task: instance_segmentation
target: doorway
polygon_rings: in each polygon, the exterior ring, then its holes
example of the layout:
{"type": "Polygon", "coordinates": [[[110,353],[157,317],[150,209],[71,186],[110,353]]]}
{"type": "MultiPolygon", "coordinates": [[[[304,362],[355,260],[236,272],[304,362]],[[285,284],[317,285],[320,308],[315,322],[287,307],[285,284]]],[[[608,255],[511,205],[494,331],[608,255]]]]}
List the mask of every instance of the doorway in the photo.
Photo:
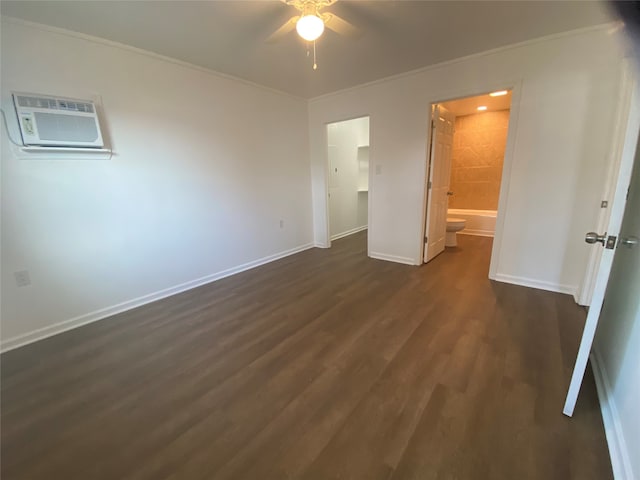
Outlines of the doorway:
{"type": "Polygon", "coordinates": [[[429,262],[447,249],[458,248],[458,235],[494,237],[500,212],[499,208],[503,174],[511,114],[512,90],[501,90],[476,96],[438,102],[431,105],[431,123],[427,175],[423,254],[423,263],[429,262]]]}
{"type": "Polygon", "coordinates": [[[328,188],[329,236],[332,241],[358,233],[368,229],[369,207],[369,158],[370,136],[370,120],[368,116],[326,124],[327,152],[329,176],[328,188]]]}

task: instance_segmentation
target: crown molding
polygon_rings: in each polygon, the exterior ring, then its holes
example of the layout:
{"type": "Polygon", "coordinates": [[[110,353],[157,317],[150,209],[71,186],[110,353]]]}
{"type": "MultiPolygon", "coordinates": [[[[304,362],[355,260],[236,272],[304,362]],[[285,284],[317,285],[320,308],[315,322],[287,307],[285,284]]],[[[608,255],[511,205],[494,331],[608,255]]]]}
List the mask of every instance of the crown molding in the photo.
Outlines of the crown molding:
{"type": "Polygon", "coordinates": [[[219,78],[236,82],[272,93],[288,97],[297,100],[308,101],[308,99],[280,90],[208,68],[143,49],[118,42],[70,30],[8,16],[1,16],[2,22],[8,23],[83,40],[97,44],[123,50],[155,59],[214,76],[219,78]]]}
{"type": "Polygon", "coordinates": [[[484,57],[552,40],[569,37],[582,35],[595,32],[604,31],[615,33],[619,30],[619,22],[609,22],[605,23],[548,35],[511,44],[449,60],[429,65],[405,72],[367,82],[310,98],[309,103],[317,102],[331,97],[340,95],[366,87],[382,84],[432,71],[467,61],[484,57]]]}
{"type": "Polygon", "coordinates": [[[2,16],[1,20],[8,23],[36,29],[83,40],[102,45],[120,49],[212,75],[219,78],[237,82],[275,94],[312,103],[370,86],[381,84],[443,68],[463,62],[552,40],[582,35],[595,32],[608,31],[615,34],[620,30],[619,23],[615,21],[552,34],[507,45],[434,64],[429,65],[405,72],[385,77],[309,98],[299,96],[238,77],[174,58],[118,42],[70,30],[8,16],[2,16]]]}

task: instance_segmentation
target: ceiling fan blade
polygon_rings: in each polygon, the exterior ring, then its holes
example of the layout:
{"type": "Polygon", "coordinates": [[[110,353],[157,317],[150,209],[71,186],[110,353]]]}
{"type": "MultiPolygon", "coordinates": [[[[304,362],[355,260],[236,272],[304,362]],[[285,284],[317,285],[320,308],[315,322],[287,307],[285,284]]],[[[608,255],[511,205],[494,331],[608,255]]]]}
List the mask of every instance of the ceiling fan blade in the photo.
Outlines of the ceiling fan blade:
{"type": "Polygon", "coordinates": [[[322,14],[325,21],[325,26],[330,29],[342,35],[355,38],[361,36],[362,33],[360,29],[338,16],[332,13],[327,12],[322,14]]]}
{"type": "Polygon", "coordinates": [[[273,43],[277,41],[293,30],[294,30],[299,16],[294,16],[286,22],[266,39],[266,43],[273,43]]]}

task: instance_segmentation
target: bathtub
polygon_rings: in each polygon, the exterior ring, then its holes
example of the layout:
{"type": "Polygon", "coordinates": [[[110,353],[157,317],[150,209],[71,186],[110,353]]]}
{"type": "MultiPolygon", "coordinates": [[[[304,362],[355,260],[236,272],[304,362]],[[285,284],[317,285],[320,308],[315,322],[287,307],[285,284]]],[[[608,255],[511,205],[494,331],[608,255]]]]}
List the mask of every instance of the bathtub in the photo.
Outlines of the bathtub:
{"type": "Polygon", "coordinates": [[[466,225],[464,229],[458,232],[458,234],[462,234],[494,237],[497,211],[493,210],[450,209],[448,208],[447,215],[449,217],[461,218],[466,220],[466,225]]]}

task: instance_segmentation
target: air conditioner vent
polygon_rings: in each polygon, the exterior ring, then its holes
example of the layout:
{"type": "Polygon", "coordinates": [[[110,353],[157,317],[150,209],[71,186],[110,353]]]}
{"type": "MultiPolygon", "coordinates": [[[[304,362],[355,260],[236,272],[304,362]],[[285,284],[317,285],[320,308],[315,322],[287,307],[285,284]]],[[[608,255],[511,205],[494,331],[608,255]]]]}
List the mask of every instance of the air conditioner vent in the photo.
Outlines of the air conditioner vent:
{"type": "Polygon", "coordinates": [[[89,103],[60,99],[41,97],[21,96],[17,96],[18,105],[21,107],[49,109],[71,111],[89,113],[94,113],[93,105],[89,103]]]}
{"type": "Polygon", "coordinates": [[[64,110],[82,112],[89,113],[93,113],[93,108],[91,104],[86,103],[69,101],[65,100],[58,100],[58,105],[59,109],[64,110]]]}

